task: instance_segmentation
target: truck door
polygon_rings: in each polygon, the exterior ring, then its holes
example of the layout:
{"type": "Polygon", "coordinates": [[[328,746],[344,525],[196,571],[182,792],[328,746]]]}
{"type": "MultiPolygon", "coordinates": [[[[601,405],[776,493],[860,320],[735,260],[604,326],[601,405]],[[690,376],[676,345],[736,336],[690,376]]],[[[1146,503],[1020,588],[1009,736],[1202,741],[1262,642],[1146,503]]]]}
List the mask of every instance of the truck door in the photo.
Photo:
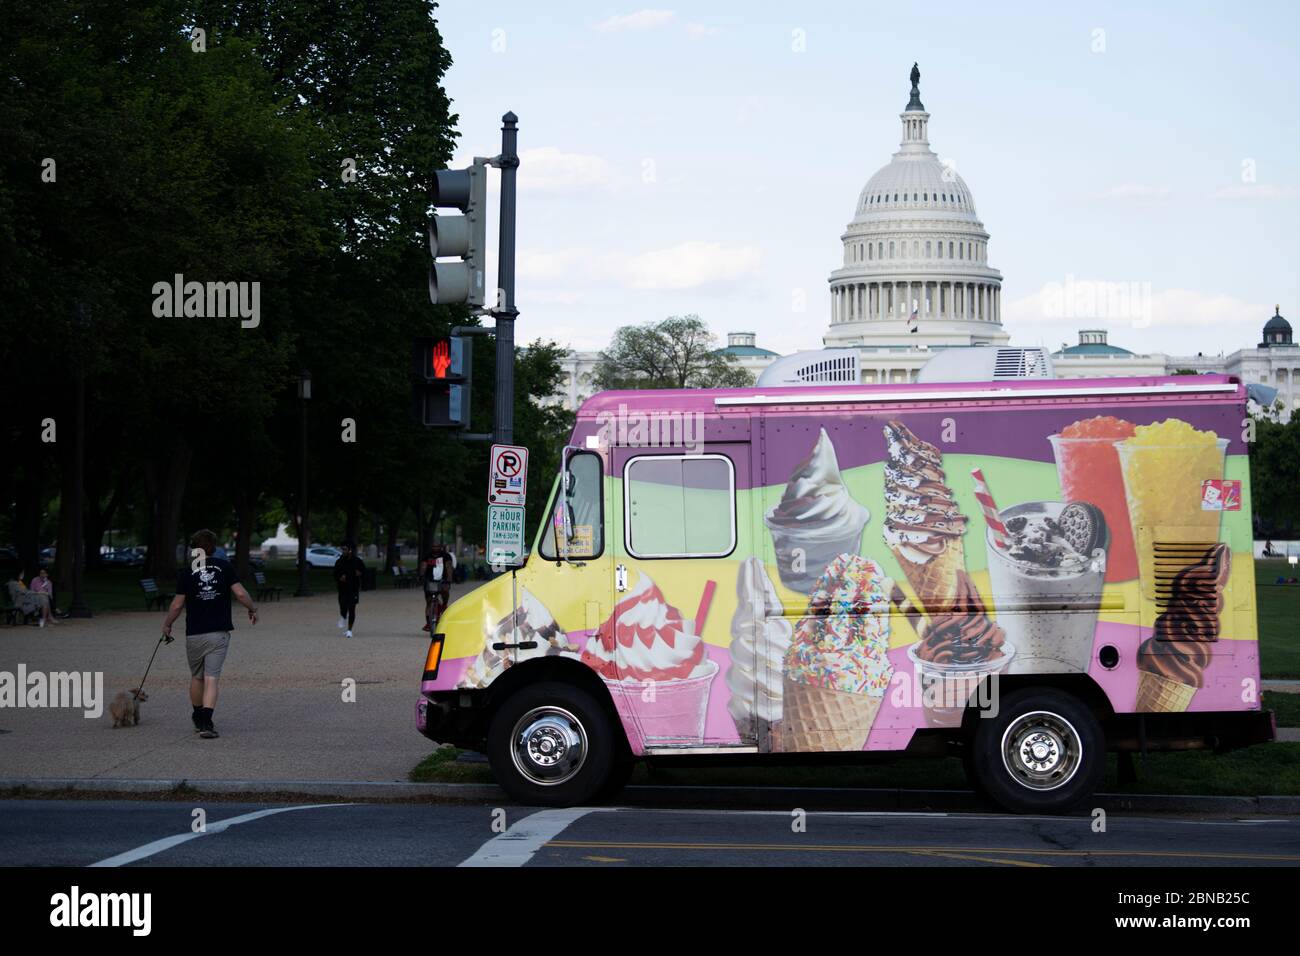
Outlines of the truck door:
{"type": "Polygon", "coordinates": [[[609,686],[630,735],[637,734],[644,750],[756,746],[754,722],[732,717],[731,697],[752,700],[755,689],[753,670],[733,669],[728,651],[740,558],[752,552],[754,516],[750,508],[751,445],[747,442],[724,441],[698,444],[692,451],[669,447],[613,447],[611,458],[611,548],[613,555],[617,682],[609,686]]]}

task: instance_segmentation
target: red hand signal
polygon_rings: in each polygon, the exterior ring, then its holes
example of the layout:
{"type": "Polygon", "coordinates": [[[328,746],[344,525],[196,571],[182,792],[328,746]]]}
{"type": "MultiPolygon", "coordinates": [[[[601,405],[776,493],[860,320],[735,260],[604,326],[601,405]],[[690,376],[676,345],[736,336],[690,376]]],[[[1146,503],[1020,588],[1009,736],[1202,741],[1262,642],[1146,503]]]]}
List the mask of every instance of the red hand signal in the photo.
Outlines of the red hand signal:
{"type": "Polygon", "coordinates": [[[444,378],[451,363],[448,340],[440,340],[434,344],[432,356],[434,373],[434,378],[444,378]]]}

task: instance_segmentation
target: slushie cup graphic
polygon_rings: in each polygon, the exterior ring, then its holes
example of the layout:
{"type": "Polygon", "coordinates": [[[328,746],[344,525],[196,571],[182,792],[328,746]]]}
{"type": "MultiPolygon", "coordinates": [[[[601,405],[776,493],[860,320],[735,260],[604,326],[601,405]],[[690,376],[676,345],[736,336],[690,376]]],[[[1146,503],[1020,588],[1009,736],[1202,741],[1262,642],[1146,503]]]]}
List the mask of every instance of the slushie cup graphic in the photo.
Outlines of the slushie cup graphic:
{"type": "Polygon", "coordinates": [[[1055,457],[1063,500],[1068,501],[1089,501],[1101,509],[1111,536],[1105,580],[1109,582],[1128,581],[1137,577],[1138,569],[1122,470],[1115,443],[1133,436],[1135,427],[1132,423],[1112,416],[1099,416],[1071,423],[1058,434],[1049,436],[1055,457]]]}
{"type": "Polygon", "coordinates": [[[1008,673],[1086,672],[1089,666],[1106,565],[1107,526],[1101,509],[1089,503],[1034,502],[1009,507],[998,514],[1006,530],[1004,547],[991,529],[985,534],[992,596],[998,623],[1018,651],[1008,673]]]}
{"type": "Polygon", "coordinates": [[[612,614],[590,637],[581,659],[599,673],[610,692],[624,726],[637,752],[653,746],[702,743],[710,688],[719,666],[707,657],[700,634],[716,583],[709,580],[695,622],[684,620],[678,609],[670,604],[649,576],[642,571],[635,586],[616,606],[612,614]]]}
{"type": "MultiPolygon", "coordinates": [[[[1134,541],[1138,544],[1140,573],[1146,589],[1154,588],[1155,541],[1167,544],[1218,541],[1222,511],[1202,509],[1202,485],[1205,480],[1223,478],[1227,441],[1208,431],[1202,431],[1179,419],[1168,419],[1151,425],[1137,426],[1133,436],[1116,444],[1122,468],[1134,541]],[[1143,548],[1141,531],[1148,529],[1148,545],[1143,548]]],[[[1177,571],[1165,565],[1162,570],[1177,571]]]]}
{"type": "Polygon", "coordinates": [[[807,458],[796,467],[787,484],[780,502],[766,514],[765,523],[772,536],[780,580],[792,590],[807,594],[813,589],[825,568],[841,553],[855,554],[860,550],[862,531],[870,515],[868,509],[853,499],[843,481],[835,451],[825,429],[821,429],[818,440],[807,458]]]}

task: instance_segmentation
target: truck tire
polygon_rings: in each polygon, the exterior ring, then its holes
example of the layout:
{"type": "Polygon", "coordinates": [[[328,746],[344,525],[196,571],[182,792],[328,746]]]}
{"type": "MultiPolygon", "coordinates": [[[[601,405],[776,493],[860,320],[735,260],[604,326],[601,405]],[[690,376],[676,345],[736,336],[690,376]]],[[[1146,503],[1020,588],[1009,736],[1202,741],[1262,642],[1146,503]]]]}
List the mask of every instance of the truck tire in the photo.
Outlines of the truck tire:
{"type": "Polygon", "coordinates": [[[521,804],[565,807],[590,803],[608,782],[614,768],[615,750],[612,724],[604,708],[581,688],[561,682],[545,682],[523,687],[500,703],[489,725],[487,753],[491,769],[500,786],[515,800],[521,804]]]}
{"type": "Polygon", "coordinates": [[[1001,701],[997,717],[979,719],[971,745],[970,768],[981,791],[997,804],[1015,813],[1054,813],[1072,810],[1093,794],[1103,777],[1106,759],[1105,738],[1098,719],[1084,703],[1070,694],[1047,688],[1028,688],[1009,694],[1001,701]]]}

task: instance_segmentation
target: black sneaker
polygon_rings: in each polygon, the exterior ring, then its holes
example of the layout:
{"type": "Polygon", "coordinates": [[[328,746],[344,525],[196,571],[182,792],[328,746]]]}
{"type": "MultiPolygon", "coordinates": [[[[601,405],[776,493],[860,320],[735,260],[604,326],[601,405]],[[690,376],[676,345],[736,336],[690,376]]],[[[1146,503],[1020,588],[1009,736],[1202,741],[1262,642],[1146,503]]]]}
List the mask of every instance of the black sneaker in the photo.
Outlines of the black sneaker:
{"type": "Polygon", "coordinates": [[[199,737],[205,739],[211,739],[218,738],[219,734],[215,728],[211,720],[208,720],[203,728],[199,732],[199,737]]]}
{"type": "Polygon", "coordinates": [[[203,721],[202,708],[193,708],[192,719],[193,724],[196,733],[203,731],[203,721]]]}

